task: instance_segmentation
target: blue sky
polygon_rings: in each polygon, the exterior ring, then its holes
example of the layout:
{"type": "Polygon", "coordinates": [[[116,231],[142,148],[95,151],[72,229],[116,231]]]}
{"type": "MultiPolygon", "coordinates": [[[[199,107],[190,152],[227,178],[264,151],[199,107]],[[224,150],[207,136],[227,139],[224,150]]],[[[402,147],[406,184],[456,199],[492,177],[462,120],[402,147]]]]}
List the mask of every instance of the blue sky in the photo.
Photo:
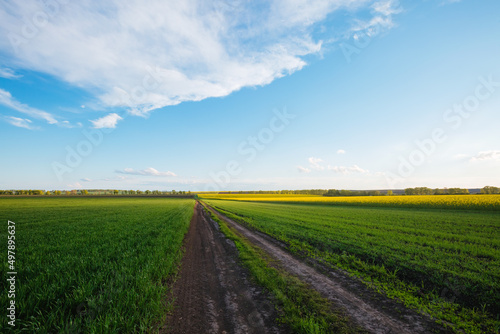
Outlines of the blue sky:
{"type": "Polygon", "coordinates": [[[439,187],[480,187],[500,184],[500,2],[492,0],[478,1],[371,1],[365,0],[185,1],[181,4],[157,0],[144,7],[141,1],[85,1],[76,3],[60,0],[35,1],[5,1],[0,4],[0,183],[0,189],[83,189],[236,190],[329,188],[344,189],[392,189],[418,186],[439,187]]]}

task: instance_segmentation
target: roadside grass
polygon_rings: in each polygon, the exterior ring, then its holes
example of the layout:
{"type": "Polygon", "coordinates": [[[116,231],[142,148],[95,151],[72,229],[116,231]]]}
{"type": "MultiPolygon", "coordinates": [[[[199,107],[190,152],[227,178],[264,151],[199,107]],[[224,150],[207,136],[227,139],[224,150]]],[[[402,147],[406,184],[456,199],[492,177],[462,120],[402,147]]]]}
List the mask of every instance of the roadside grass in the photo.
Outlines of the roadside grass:
{"type": "Polygon", "coordinates": [[[262,286],[271,293],[280,316],[278,320],[289,328],[295,333],[311,334],[330,333],[363,333],[362,329],[354,326],[340,310],[333,309],[330,302],[298,279],[273,265],[273,261],[261,250],[249,242],[236,231],[232,229],[215,215],[202,203],[205,210],[213,220],[217,222],[222,232],[235,243],[241,263],[249,270],[253,279],[258,285],[262,286]]]}
{"type": "Polygon", "coordinates": [[[458,333],[498,333],[500,324],[497,312],[499,306],[500,244],[498,233],[500,226],[500,215],[496,212],[456,212],[452,210],[417,210],[405,208],[377,208],[307,205],[211,200],[206,200],[209,204],[228,217],[250,227],[261,231],[287,244],[289,251],[297,255],[314,259],[333,268],[340,268],[359,278],[372,289],[393,299],[398,300],[408,307],[430,315],[439,323],[458,333]]]}
{"type": "MultiPolygon", "coordinates": [[[[7,317],[1,316],[0,332],[25,333],[134,333],[155,332],[157,324],[164,320],[170,307],[165,299],[170,288],[166,282],[175,273],[182,254],[182,241],[188,229],[195,201],[190,199],[130,198],[9,198],[0,200],[0,218],[16,222],[16,269],[18,273],[16,281],[16,327],[12,328],[6,323],[7,317]]],[[[1,227],[0,244],[7,245],[7,227],[1,227]]],[[[1,277],[5,278],[7,270],[6,260],[1,262],[1,277]]],[[[0,305],[8,305],[7,294],[1,293],[0,305]]],[[[6,280],[1,279],[0,291],[6,291],[6,280]]],[[[6,258],[6,246],[0,253],[6,258]]]]}

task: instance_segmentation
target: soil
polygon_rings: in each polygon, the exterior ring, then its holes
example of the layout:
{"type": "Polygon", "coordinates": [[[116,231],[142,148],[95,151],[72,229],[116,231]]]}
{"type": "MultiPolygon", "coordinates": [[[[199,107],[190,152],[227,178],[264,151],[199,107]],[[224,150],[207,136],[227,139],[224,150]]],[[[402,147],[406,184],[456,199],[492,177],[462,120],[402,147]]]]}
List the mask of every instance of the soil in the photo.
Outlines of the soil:
{"type": "Polygon", "coordinates": [[[168,318],[166,324],[159,332],[164,333],[186,334],[203,333],[281,333],[287,332],[284,328],[277,325],[275,320],[277,315],[268,295],[259,287],[250,281],[248,271],[238,264],[238,252],[236,246],[219,231],[217,223],[208,218],[201,205],[196,203],[194,214],[191,221],[189,230],[185,238],[185,251],[179,275],[173,287],[174,309],[172,313],[168,318]]]}
{"type": "Polygon", "coordinates": [[[260,248],[274,260],[273,265],[277,264],[284,270],[300,279],[316,290],[324,297],[331,301],[334,306],[342,308],[352,321],[370,333],[385,334],[397,334],[442,333],[448,333],[443,327],[435,323],[430,317],[405,308],[402,304],[373,291],[357,279],[342,271],[329,268],[313,259],[300,259],[293,256],[286,250],[286,245],[261,232],[251,230],[232,220],[213,209],[209,207],[212,212],[227,223],[230,228],[236,231],[250,242],[260,248]]]}

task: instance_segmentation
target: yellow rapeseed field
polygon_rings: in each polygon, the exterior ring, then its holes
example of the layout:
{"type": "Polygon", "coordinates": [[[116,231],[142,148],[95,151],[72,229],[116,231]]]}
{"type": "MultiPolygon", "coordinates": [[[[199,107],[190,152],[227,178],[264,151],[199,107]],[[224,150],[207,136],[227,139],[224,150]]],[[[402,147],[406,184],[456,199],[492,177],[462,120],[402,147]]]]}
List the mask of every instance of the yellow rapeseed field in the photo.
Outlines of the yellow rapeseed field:
{"type": "Polygon", "coordinates": [[[291,203],[329,204],[336,205],[382,206],[393,207],[399,207],[453,209],[472,210],[487,210],[500,211],[500,195],[433,195],[411,196],[402,195],[392,196],[361,196],[339,197],[331,197],[311,195],[292,195],[270,194],[205,194],[200,196],[200,198],[248,201],[291,203]]]}

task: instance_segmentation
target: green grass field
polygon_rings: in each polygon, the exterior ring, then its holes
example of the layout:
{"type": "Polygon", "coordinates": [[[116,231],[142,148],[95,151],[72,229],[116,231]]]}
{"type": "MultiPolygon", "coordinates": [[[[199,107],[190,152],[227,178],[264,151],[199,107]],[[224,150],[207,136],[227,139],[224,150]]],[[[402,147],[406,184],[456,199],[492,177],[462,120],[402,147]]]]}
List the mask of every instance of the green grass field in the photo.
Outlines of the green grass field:
{"type": "Polygon", "coordinates": [[[363,279],[369,286],[403,302],[410,307],[432,315],[443,323],[449,323],[457,331],[462,330],[468,333],[497,333],[499,328],[500,294],[500,207],[496,210],[472,211],[456,210],[451,204],[449,209],[435,209],[395,207],[376,207],[309,204],[305,202],[291,204],[209,199],[205,201],[229,216],[285,242],[293,253],[313,257],[330,266],[343,269],[363,279]]]}
{"type": "MultiPolygon", "coordinates": [[[[16,310],[17,316],[15,332],[60,333],[128,333],[149,331],[162,321],[170,307],[165,304],[171,276],[175,273],[182,254],[181,245],[193,212],[194,200],[187,199],[134,198],[4,198],[0,199],[0,215],[2,222],[0,237],[2,248],[1,281],[0,285],[1,291],[7,291],[6,273],[7,269],[7,220],[15,221],[16,269],[18,273],[16,284],[16,310]]],[[[7,333],[7,317],[1,316],[0,332],[7,333]]],[[[8,305],[7,293],[1,293],[0,304],[8,305]]]]}

